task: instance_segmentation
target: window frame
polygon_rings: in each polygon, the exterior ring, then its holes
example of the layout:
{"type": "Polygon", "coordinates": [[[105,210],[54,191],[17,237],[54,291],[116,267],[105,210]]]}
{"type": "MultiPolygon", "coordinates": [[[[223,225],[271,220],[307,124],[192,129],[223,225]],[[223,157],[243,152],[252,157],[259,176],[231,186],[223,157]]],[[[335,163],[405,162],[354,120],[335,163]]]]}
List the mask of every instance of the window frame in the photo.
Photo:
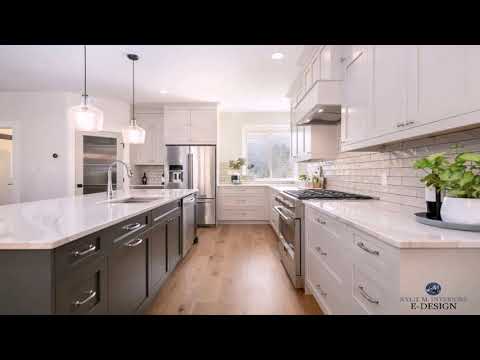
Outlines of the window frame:
{"type": "MultiPolygon", "coordinates": [[[[290,124],[263,124],[261,125],[244,125],[242,128],[242,156],[248,164],[247,136],[250,133],[271,134],[277,131],[284,131],[290,135],[290,124]]],[[[287,181],[290,182],[295,180],[295,166],[292,167],[292,177],[284,178],[273,178],[272,175],[273,171],[272,166],[272,150],[270,146],[269,150],[268,159],[269,178],[254,178],[254,182],[283,182],[287,181]]],[[[242,170],[242,175],[248,175],[248,171],[245,166],[242,170]]],[[[291,147],[289,150],[291,156],[291,147]]]]}

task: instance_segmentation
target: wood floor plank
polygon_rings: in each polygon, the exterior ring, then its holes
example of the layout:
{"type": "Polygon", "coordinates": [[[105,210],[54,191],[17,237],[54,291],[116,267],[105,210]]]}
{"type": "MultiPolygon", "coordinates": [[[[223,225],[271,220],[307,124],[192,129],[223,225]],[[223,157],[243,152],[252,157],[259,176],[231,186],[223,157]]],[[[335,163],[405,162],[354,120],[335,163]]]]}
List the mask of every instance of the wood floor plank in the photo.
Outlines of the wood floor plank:
{"type": "Polygon", "coordinates": [[[278,255],[277,238],[270,226],[263,224],[240,225],[236,224],[224,224],[213,228],[200,228],[198,232],[199,241],[179,264],[174,272],[165,283],[148,310],[147,314],[175,315],[190,314],[232,315],[253,314],[293,315],[300,314],[322,314],[320,309],[311,295],[305,295],[303,289],[294,289],[281,263],[278,255]]]}

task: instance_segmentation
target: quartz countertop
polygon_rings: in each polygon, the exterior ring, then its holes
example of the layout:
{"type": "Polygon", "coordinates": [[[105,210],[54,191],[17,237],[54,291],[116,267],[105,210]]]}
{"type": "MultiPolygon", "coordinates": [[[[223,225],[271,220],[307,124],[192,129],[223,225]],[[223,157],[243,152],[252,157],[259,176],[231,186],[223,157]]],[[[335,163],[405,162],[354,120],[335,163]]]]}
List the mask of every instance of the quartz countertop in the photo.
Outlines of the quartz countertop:
{"type": "Polygon", "coordinates": [[[278,191],[295,190],[303,189],[302,188],[293,183],[245,183],[237,184],[225,183],[221,183],[223,184],[218,184],[218,187],[267,187],[272,188],[278,191]]]}
{"type": "Polygon", "coordinates": [[[352,226],[388,244],[398,248],[480,248],[480,233],[445,229],[429,226],[416,222],[414,213],[422,211],[419,208],[394,204],[379,200],[304,200],[305,206],[315,208],[339,221],[352,226]]]}
{"type": "Polygon", "coordinates": [[[43,249],[52,249],[125,220],[142,213],[197,192],[195,189],[132,189],[126,192],[118,191],[114,197],[118,200],[132,196],[149,197],[162,197],[153,201],[144,203],[106,203],[106,192],[100,193],[13,204],[0,206],[0,250],[43,249]]]}

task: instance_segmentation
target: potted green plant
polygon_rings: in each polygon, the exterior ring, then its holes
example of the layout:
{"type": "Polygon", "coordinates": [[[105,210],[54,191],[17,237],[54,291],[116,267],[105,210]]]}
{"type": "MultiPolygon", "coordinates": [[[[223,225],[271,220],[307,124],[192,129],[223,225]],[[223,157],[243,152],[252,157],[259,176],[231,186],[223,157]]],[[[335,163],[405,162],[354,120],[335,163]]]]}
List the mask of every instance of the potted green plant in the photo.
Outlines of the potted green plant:
{"type": "MultiPolygon", "coordinates": [[[[236,160],[230,160],[229,163],[229,167],[232,171],[230,172],[232,184],[240,184],[240,171],[242,167],[246,164],[246,160],[243,158],[239,158],[236,160]]],[[[251,170],[254,166],[254,164],[249,164],[247,168],[251,170]]]]}
{"type": "Polygon", "coordinates": [[[447,160],[444,153],[433,154],[426,158],[416,161],[414,166],[417,168],[429,168],[433,171],[421,180],[426,183],[431,184],[441,190],[447,191],[441,207],[441,218],[443,221],[462,224],[480,224],[480,154],[471,152],[463,152],[456,155],[452,162],[447,160]]]}
{"type": "Polygon", "coordinates": [[[307,187],[308,182],[309,184],[310,179],[307,174],[302,174],[298,176],[300,182],[301,181],[303,183],[303,187],[307,187]]]}
{"type": "Polygon", "coordinates": [[[448,165],[448,162],[445,157],[445,153],[435,153],[414,162],[414,168],[424,170],[427,174],[421,180],[425,185],[425,198],[427,206],[427,217],[435,219],[441,220],[442,192],[444,189],[444,185],[439,175],[445,170],[448,165]]]}

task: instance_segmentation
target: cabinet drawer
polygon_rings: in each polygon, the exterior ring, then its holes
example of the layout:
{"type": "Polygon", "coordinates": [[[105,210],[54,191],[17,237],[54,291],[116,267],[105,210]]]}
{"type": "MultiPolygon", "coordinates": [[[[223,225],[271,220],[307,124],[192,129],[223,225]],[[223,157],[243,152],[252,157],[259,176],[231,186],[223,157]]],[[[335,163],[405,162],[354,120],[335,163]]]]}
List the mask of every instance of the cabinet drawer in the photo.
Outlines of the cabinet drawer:
{"type": "Polygon", "coordinates": [[[57,278],[60,279],[68,275],[69,272],[73,271],[89,262],[93,261],[104,255],[106,251],[105,247],[107,246],[103,231],[99,231],[55,249],[55,270],[57,278]]]}
{"type": "Polygon", "coordinates": [[[221,187],[220,190],[220,196],[229,195],[239,195],[243,196],[245,195],[262,196],[262,198],[265,194],[265,189],[263,186],[255,187],[249,187],[245,186],[237,187],[230,186],[232,187],[221,187]]]}
{"type": "Polygon", "coordinates": [[[334,233],[327,230],[323,227],[319,226],[314,222],[308,218],[307,223],[307,234],[308,240],[307,249],[311,251],[319,261],[323,263],[337,279],[342,286],[351,276],[351,257],[349,249],[348,250],[349,241],[343,237],[347,234],[346,232],[334,233]]]}
{"type": "Polygon", "coordinates": [[[373,280],[371,276],[360,268],[354,265],[353,272],[353,287],[352,291],[353,295],[353,308],[356,313],[377,314],[394,314],[399,312],[395,305],[396,303],[398,306],[399,296],[395,297],[396,292],[390,291],[385,285],[380,282],[373,280]]]}
{"type": "Polygon", "coordinates": [[[344,241],[341,241],[340,246],[348,247],[349,242],[348,238],[352,236],[351,235],[348,230],[347,226],[342,223],[335,220],[331,217],[325,214],[320,211],[310,207],[307,207],[306,212],[306,218],[311,224],[314,229],[321,231],[325,231],[329,233],[333,236],[338,238],[344,241]]]}
{"type": "Polygon", "coordinates": [[[219,217],[223,220],[266,220],[265,211],[265,207],[260,208],[246,208],[240,209],[224,208],[220,209],[219,217]]]}
{"type": "Polygon", "coordinates": [[[107,313],[106,262],[106,258],[101,256],[98,260],[84,267],[65,278],[56,285],[56,314],[62,314],[77,315],[84,314],[103,314],[107,313]]]}
{"type": "Polygon", "coordinates": [[[150,222],[150,212],[145,213],[129,219],[118,224],[110,227],[104,231],[106,237],[110,243],[115,243],[145,231],[150,222]]]}
{"type": "Polygon", "coordinates": [[[344,304],[348,301],[349,295],[334,274],[318,260],[317,256],[311,250],[307,250],[307,260],[306,275],[308,283],[314,296],[321,306],[324,311],[328,314],[342,314],[348,312],[348,307],[344,304]]]}
{"type": "Polygon", "coordinates": [[[223,195],[221,198],[221,202],[223,207],[228,207],[232,208],[234,207],[238,207],[242,208],[248,206],[265,206],[265,198],[256,196],[244,195],[245,196],[235,195],[223,195]]]}
{"type": "Polygon", "coordinates": [[[360,231],[354,229],[352,230],[353,238],[353,245],[352,247],[354,262],[370,268],[380,276],[385,277],[385,274],[388,274],[392,272],[395,265],[399,259],[399,252],[392,247],[360,231]]]}
{"type": "Polygon", "coordinates": [[[175,210],[181,211],[180,210],[181,204],[178,200],[174,202],[170,203],[162,206],[153,210],[152,211],[152,224],[155,224],[173,216],[176,212],[175,210]]]}

